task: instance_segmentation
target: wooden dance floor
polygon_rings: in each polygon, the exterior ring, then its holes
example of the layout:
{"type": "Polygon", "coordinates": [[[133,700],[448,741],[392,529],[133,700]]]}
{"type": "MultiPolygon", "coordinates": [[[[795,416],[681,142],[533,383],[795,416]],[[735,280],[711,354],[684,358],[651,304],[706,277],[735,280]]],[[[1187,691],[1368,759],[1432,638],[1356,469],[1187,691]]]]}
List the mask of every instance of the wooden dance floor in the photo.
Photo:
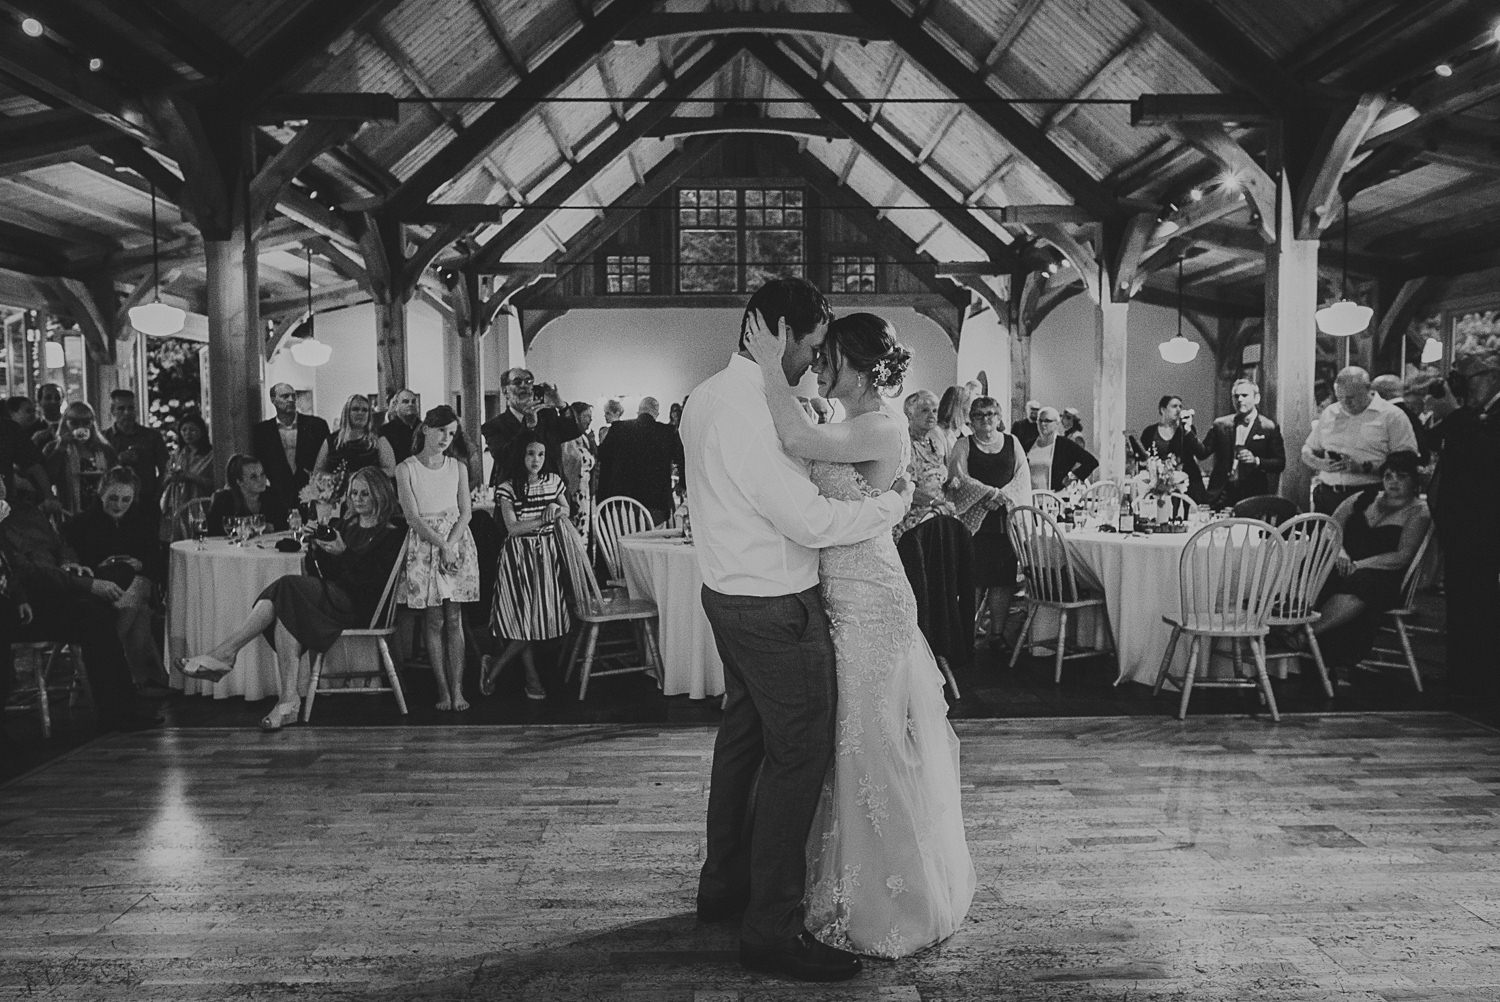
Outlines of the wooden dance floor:
{"type": "Polygon", "coordinates": [[[966,926],[948,943],[900,963],[871,963],[861,980],[823,988],[752,977],[737,968],[731,929],[698,926],[691,912],[712,741],[708,727],[292,728],[276,736],[237,730],[181,730],[104,738],[0,788],[0,998],[63,1000],[693,1000],[856,999],[1493,1000],[1500,996],[1500,735],[1450,714],[1291,715],[1280,724],[1230,717],[963,721],[965,810],[981,886],[966,926]]]}

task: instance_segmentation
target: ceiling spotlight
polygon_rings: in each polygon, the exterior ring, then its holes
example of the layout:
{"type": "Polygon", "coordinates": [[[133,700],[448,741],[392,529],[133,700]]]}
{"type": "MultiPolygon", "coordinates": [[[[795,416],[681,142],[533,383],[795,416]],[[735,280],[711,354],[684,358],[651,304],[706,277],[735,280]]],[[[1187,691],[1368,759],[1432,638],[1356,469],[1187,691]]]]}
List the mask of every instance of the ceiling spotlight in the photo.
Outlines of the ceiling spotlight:
{"type": "Polygon", "coordinates": [[[1222,190],[1232,194],[1239,193],[1243,190],[1243,183],[1238,174],[1232,171],[1226,171],[1219,176],[1217,180],[1218,187],[1222,190]]]}
{"type": "Polygon", "coordinates": [[[1434,68],[1434,72],[1440,77],[1446,78],[1452,76],[1454,71],[1451,65],[1447,63],[1440,63],[1434,68]]]}
{"type": "Polygon", "coordinates": [[[103,67],[103,60],[95,56],[88,61],[88,69],[92,72],[99,72],[103,67]]]}
{"type": "Polygon", "coordinates": [[[315,200],[317,199],[319,193],[316,189],[309,191],[309,198],[315,200]]]}
{"type": "Polygon", "coordinates": [[[1191,202],[1200,202],[1204,194],[1201,187],[1193,187],[1188,194],[1188,200],[1191,202]]]}
{"type": "Polygon", "coordinates": [[[40,21],[32,17],[27,17],[22,20],[21,25],[23,33],[30,37],[35,38],[41,37],[44,33],[44,27],[40,21]]]}

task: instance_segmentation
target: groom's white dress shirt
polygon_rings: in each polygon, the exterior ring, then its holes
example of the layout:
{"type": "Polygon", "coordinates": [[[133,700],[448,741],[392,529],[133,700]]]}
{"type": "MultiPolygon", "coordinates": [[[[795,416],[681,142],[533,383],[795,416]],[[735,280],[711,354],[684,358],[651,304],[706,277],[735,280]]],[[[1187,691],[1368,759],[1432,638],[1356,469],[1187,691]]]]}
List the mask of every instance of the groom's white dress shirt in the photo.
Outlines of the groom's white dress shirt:
{"type": "Polygon", "coordinates": [[[755,596],[789,595],[818,584],[818,549],[858,542],[889,530],[906,512],[903,499],[892,491],[866,501],[831,500],[820,495],[808,477],[808,464],[787,455],[781,448],[766,400],[762,371],[755,362],[736,353],[726,368],[691,390],[681,423],[695,550],[705,586],[723,594],[755,596]]]}

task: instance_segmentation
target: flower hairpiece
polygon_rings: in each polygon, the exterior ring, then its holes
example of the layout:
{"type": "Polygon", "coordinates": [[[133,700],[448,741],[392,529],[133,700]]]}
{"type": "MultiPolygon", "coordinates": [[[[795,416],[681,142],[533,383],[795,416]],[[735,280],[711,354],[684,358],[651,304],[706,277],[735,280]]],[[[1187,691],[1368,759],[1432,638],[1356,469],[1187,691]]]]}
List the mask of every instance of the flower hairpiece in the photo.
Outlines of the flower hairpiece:
{"type": "Polygon", "coordinates": [[[905,346],[898,343],[871,368],[874,385],[878,388],[895,388],[901,386],[910,364],[912,354],[905,346]]]}

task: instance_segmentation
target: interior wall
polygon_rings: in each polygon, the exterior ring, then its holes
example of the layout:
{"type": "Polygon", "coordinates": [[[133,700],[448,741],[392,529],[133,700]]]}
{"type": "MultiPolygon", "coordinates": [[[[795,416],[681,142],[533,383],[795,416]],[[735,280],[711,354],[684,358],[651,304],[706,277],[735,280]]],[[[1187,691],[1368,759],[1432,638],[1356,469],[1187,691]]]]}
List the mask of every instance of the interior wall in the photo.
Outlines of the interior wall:
{"type": "MultiPolygon", "coordinates": [[[[594,401],[602,421],[602,403],[612,396],[625,398],[627,416],[633,416],[635,403],[645,394],[659,398],[664,416],[670,403],[682,400],[694,386],[723,367],[734,350],[743,311],[727,309],[667,309],[659,310],[575,310],[545,326],[527,354],[527,363],[539,380],[557,383],[564,397],[594,401]]],[[[899,340],[914,353],[904,392],[925,387],[939,393],[956,379],[957,356],[947,335],[932,321],[908,308],[870,309],[894,325],[899,340]]],[[[815,392],[811,376],[803,382],[802,393],[815,392]]]]}
{"type": "MultiPolygon", "coordinates": [[[[1214,354],[1193,326],[1184,324],[1184,333],[1201,346],[1194,361],[1180,365],[1165,362],[1159,355],[1158,345],[1176,334],[1176,311],[1152,305],[1131,303],[1127,320],[1127,430],[1135,434],[1158,418],[1157,400],[1167,392],[1181,396],[1186,407],[1199,409],[1198,427],[1204,427],[1214,407],[1215,367],[1214,354]]],[[[1089,428],[1093,408],[1094,376],[1095,307],[1086,295],[1079,294],[1056,308],[1033,333],[1031,357],[1032,396],[1047,406],[1075,406],[1083,416],[1086,442],[1094,443],[1093,429],[1089,428]]]]}

